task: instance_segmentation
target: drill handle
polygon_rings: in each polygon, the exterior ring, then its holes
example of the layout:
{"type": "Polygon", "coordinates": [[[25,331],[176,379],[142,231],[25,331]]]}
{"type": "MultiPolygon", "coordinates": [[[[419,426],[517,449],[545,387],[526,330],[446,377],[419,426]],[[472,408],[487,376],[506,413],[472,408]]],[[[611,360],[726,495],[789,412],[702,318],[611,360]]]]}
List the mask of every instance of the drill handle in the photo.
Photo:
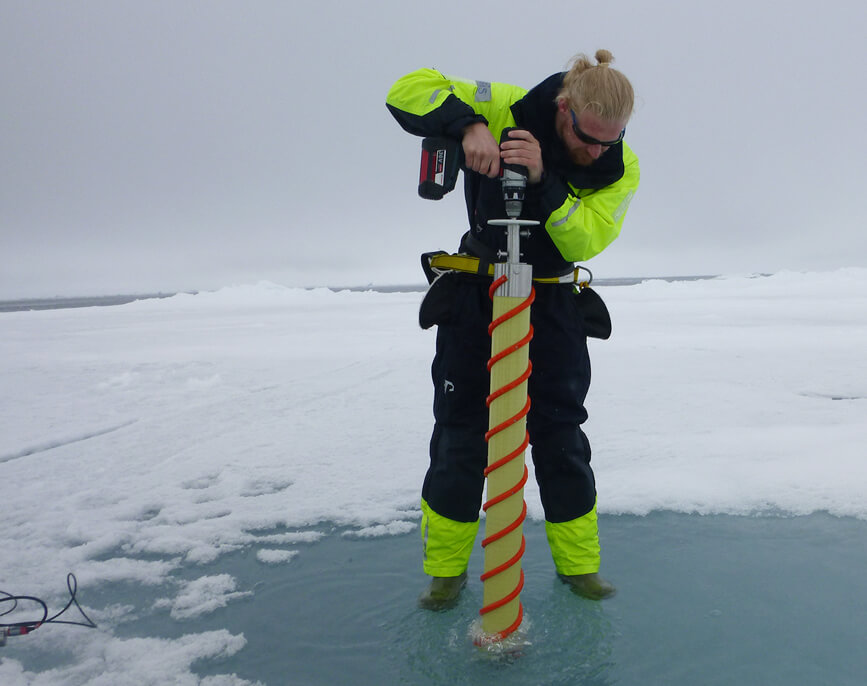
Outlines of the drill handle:
{"type": "MultiPolygon", "coordinates": [[[[503,176],[503,170],[506,169],[526,177],[530,175],[527,167],[523,165],[512,164],[508,164],[501,162],[501,170],[500,175],[503,176]]],[[[502,130],[499,143],[501,147],[504,142],[510,139],[509,132],[516,130],[518,130],[518,127],[507,127],[502,130]]]]}

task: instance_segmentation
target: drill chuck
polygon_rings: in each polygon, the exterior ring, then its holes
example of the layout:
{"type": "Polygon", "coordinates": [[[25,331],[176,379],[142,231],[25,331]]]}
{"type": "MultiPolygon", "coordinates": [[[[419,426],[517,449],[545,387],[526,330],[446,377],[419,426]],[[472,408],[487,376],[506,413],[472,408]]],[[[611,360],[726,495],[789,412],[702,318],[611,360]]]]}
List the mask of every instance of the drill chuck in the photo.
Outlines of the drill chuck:
{"type": "Polygon", "coordinates": [[[501,178],[505,204],[506,213],[509,218],[517,218],[521,215],[527,182],[527,177],[507,166],[503,169],[501,178]]]}

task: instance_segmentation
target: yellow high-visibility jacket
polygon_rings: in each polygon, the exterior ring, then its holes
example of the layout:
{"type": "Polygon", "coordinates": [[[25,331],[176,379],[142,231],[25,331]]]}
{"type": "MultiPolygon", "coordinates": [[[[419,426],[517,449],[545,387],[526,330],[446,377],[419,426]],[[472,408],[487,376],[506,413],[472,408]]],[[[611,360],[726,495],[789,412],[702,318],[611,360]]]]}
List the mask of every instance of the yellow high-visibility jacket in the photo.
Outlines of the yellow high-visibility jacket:
{"type": "MultiPolygon", "coordinates": [[[[533,230],[529,240],[522,241],[523,261],[534,265],[534,274],[566,274],[576,261],[584,261],[601,252],[619,235],[627,209],[639,183],[638,157],[624,142],[611,147],[592,165],[585,167],[573,163],[555,130],[556,97],[562,87],[563,73],[555,74],[530,90],[502,83],[472,81],[446,76],[433,69],[420,69],[400,78],[390,89],[386,101],[387,108],[406,131],[418,136],[445,136],[459,141],[466,126],[475,122],[485,122],[497,141],[504,127],[514,126],[528,130],[540,141],[545,172],[541,183],[528,186],[522,218],[537,219],[545,230],[533,230]]],[[[484,245],[493,252],[504,247],[505,233],[501,228],[487,226],[488,220],[506,218],[500,181],[465,170],[465,190],[472,246],[484,245]]],[[[466,235],[461,250],[467,246],[466,235]]]]}

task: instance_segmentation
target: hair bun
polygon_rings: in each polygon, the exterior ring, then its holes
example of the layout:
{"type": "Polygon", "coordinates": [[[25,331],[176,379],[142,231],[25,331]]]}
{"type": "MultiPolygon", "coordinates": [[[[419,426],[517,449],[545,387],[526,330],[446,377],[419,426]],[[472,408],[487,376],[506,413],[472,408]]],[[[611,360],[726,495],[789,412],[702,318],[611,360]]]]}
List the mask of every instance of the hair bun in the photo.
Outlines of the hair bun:
{"type": "Polygon", "coordinates": [[[579,54],[574,57],[568,70],[563,76],[563,84],[557,96],[557,101],[565,101],[577,114],[589,108],[605,122],[616,122],[621,125],[628,121],[634,109],[634,92],[629,80],[619,71],[610,65],[615,59],[610,51],[598,48],[594,53],[596,64],[585,54],[579,54]]]}
{"type": "Polygon", "coordinates": [[[608,66],[614,61],[614,57],[610,51],[603,49],[598,49],[595,54],[595,58],[598,64],[597,66],[608,66]]]}

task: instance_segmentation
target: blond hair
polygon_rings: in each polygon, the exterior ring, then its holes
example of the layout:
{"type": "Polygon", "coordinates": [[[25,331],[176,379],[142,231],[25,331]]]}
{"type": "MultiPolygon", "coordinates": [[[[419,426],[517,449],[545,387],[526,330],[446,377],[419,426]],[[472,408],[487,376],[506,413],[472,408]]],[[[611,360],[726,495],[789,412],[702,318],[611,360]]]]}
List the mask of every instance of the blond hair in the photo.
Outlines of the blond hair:
{"type": "Polygon", "coordinates": [[[614,59],[612,53],[607,50],[601,49],[595,52],[596,65],[586,55],[580,54],[573,58],[569,71],[565,74],[562,88],[557,96],[556,101],[565,100],[570,107],[578,113],[590,109],[602,120],[610,122],[627,122],[634,109],[634,94],[632,86],[628,79],[619,71],[610,67],[614,59]]]}

